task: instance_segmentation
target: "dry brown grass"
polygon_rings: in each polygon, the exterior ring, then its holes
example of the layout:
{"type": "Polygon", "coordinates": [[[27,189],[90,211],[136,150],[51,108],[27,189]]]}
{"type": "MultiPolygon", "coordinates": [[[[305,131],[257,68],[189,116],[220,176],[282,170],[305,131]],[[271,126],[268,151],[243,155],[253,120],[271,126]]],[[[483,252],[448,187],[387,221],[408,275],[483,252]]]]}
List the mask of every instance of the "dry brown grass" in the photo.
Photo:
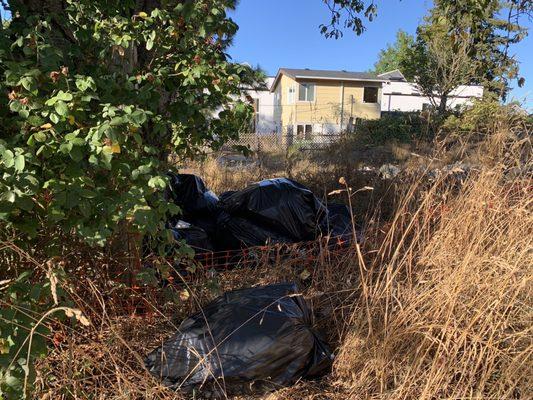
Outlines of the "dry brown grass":
{"type": "MultiPolygon", "coordinates": [[[[302,280],[302,262],[296,254],[273,265],[264,263],[254,270],[227,271],[217,277],[221,290],[288,280],[295,280],[312,304],[317,318],[316,324],[337,351],[332,373],[320,381],[298,383],[292,387],[259,397],[267,400],[310,399],[524,399],[533,398],[533,301],[533,251],[532,180],[526,169],[531,168],[531,141],[523,125],[499,124],[490,135],[468,150],[468,157],[485,161],[462,182],[445,176],[430,184],[422,175],[413,174],[399,187],[391,218],[385,222],[370,219],[361,263],[353,250],[336,256],[323,249],[307,268],[312,276],[302,280]]],[[[190,298],[174,304],[156,304],[158,310],[152,319],[120,317],[105,313],[106,295],[99,292],[78,298],[78,306],[93,317],[93,326],[84,330],[58,329],[63,336],[49,357],[40,363],[37,397],[52,399],[180,399],[179,395],[164,388],[143,369],[142,356],[173,331],[183,317],[216,295],[201,286],[191,292],[190,298]]],[[[265,177],[257,166],[221,176],[218,169],[200,171],[215,191],[242,187],[242,183],[265,177]]],[[[435,159],[443,159],[446,154],[436,154],[435,159]]],[[[310,173],[308,166],[300,174],[310,173]]],[[[336,168],[330,177],[340,173],[336,168]]]]}
{"type": "Polygon", "coordinates": [[[460,196],[447,202],[435,227],[431,227],[431,208],[424,205],[415,212],[408,245],[404,245],[381,265],[374,265],[382,270],[368,286],[368,302],[361,302],[355,307],[351,333],[346,336],[335,365],[335,373],[341,384],[357,397],[416,398],[531,398],[532,334],[531,320],[533,219],[531,215],[531,196],[529,182],[501,185],[502,176],[495,171],[483,172],[460,196]]]}

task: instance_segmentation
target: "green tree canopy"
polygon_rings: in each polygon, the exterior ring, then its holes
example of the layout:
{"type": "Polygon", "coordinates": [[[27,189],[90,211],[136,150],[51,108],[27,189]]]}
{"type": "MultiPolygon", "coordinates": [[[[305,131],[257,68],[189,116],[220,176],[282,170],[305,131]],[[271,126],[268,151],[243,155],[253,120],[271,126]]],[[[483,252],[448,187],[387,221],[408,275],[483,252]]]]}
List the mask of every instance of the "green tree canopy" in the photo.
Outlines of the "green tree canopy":
{"type": "Polygon", "coordinates": [[[154,193],[165,187],[169,152],[191,156],[206,147],[215,148],[247,129],[252,107],[240,99],[241,87],[255,83],[261,76],[248,67],[230,61],[225,51],[238,27],[225,12],[235,6],[236,0],[161,1],[106,0],[26,1],[12,0],[9,5],[13,18],[0,33],[0,68],[1,80],[0,116],[3,122],[0,132],[0,219],[8,229],[12,228],[32,238],[41,232],[58,229],[78,235],[89,242],[103,244],[122,221],[130,220],[136,230],[155,232],[162,229],[162,216],[177,211],[172,205],[158,202],[154,193]]]}
{"type": "Polygon", "coordinates": [[[437,0],[423,24],[418,27],[416,42],[410,46],[405,57],[400,62],[402,71],[408,80],[413,80],[441,113],[445,111],[448,96],[458,85],[477,84],[483,85],[487,90],[505,98],[511,79],[518,79],[519,84],[523,84],[523,78],[518,77],[518,62],[510,52],[511,46],[526,37],[527,30],[519,25],[519,18],[524,15],[529,15],[532,4],[520,1],[502,2],[495,0],[463,0],[459,1],[437,0]]]}
{"type": "Polygon", "coordinates": [[[413,45],[415,41],[413,36],[400,29],[397,33],[395,42],[391,44],[389,43],[386,48],[381,50],[378,55],[378,59],[374,65],[373,73],[379,74],[391,71],[400,68],[401,63],[407,56],[409,48],[413,45]]]}

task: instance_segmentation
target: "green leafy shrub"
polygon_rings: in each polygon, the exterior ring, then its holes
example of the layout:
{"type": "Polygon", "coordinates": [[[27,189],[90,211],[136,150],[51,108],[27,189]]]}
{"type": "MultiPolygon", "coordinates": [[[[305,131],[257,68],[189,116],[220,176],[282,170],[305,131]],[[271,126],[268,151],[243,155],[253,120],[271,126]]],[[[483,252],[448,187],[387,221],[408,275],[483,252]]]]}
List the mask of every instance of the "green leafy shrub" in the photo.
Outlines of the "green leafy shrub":
{"type": "Polygon", "coordinates": [[[483,99],[475,99],[472,105],[458,114],[451,115],[442,123],[442,135],[464,136],[473,133],[484,135],[490,133],[504,121],[516,126],[522,123],[531,125],[530,117],[527,114],[519,105],[514,103],[503,105],[495,98],[488,97],[483,99]]]}
{"type": "Polygon", "coordinates": [[[162,215],[178,212],[175,206],[160,202],[152,195],[166,186],[167,154],[193,155],[205,146],[216,147],[245,129],[251,112],[250,106],[240,100],[240,86],[254,81],[258,75],[248,67],[229,62],[224,50],[238,27],[226,15],[226,8],[234,5],[235,1],[188,1],[148,12],[134,9],[135,1],[69,1],[59,13],[51,14],[45,9],[36,14],[18,2],[11,3],[14,17],[1,32],[0,47],[1,98],[0,163],[0,221],[31,239],[47,229],[60,227],[64,232],[74,233],[90,243],[102,245],[125,220],[131,221],[132,229],[153,233],[161,229],[162,215]]]}
{"type": "Polygon", "coordinates": [[[391,141],[395,141],[404,143],[411,142],[412,140],[430,136],[430,122],[428,119],[429,114],[394,112],[396,113],[383,113],[380,119],[372,120],[364,120],[356,126],[354,136],[365,144],[372,145],[381,145],[391,141]]]}
{"type": "Polygon", "coordinates": [[[9,6],[13,18],[0,28],[0,255],[0,398],[24,398],[32,379],[34,359],[46,353],[46,322],[59,311],[69,312],[62,297],[53,302],[49,284],[44,274],[33,274],[33,267],[19,261],[17,250],[8,260],[2,258],[5,253],[4,241],[9,240],[36,259],[38,264],[53,256],[75,250],[67,246],[80,241],[103,247],[112,236],[123,236],[125,229],[160,236],[167,215],[180,212],[176,206],[163,201],[158,192],[165,188],[170,154],[193,156],[208,147],[216,149],[246,129],[253,112],[251,105],[241,99],[241,88],[257,81],[262,75],[246,66],[231,62],[225,51],[238,27],[226,14],[227,9],[235,6],[236,0],[197,0],[149,2],[154,8],[147,10],[135,8],[144,3],[132,0],[68,0],[60,2],[11,0],[9,6]],[[34,333],[32,346],[28,346],[30,332],[34,333]],[[44,319],[42,324],[36,323],[41,315],[44,319]],[[26,310],[32,318],[19,311],[26,310]]]}

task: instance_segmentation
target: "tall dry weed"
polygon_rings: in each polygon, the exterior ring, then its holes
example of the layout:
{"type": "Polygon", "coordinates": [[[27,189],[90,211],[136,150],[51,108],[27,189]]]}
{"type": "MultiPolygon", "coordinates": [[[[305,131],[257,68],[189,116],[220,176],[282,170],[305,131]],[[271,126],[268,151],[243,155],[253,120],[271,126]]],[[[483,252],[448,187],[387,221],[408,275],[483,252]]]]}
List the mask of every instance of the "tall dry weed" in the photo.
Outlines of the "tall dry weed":
{"type": "Polygon", "coordinates": [[[533,230],[531,176],[514,172],[511,167],[514,163],[526,172],[531,165],[521,162],[524,152],[530,151],[530,141],[509,140],[512,132],[498,132],[480,146],[480,154],[485,154],[489,167],[471,175],[461,187],[450,185],[443,179],[427,190],[421,199],[412,191],[404,200],[366,279],[369,285],[367,298],[361,298],[354,305],[350,330],[341,346],[335,366],[335,376],[339,385],[353,398],[422,399],[449,398],[479,398],[488,399],[531,398],[533,394],[533,340],[532,336],[533,230]]]}

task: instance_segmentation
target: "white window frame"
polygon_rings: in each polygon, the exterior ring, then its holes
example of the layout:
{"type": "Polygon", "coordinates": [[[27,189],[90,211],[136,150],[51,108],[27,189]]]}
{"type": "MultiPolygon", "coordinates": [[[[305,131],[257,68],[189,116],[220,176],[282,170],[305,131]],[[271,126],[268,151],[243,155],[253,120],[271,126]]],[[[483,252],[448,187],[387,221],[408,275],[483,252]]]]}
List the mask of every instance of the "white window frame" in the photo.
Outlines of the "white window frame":
{"type": "Polygon", "coordinates": [[[299,102],[305,102],[309,103],[310,102],[314,102],[316,98],[316,84],[311,82],[306,82],[304,83],[299,83],[297,97],[299,102]],[[300,97],[300,89],[301,87],[305,87],[305,100],[301,100],[300,97]],[[309,86],[313,85],[313,97],[312,99],[308,99],[309,91],[309,86]]]}
{"type": "Polygon", "coordinates": [[[296,128],[295,132],[295,136],[297,140],[312,140],[313,138],[314,133],[315,129],[314,128],[314,124],[306,122],[299,122],[295,124],[296,128]],[[303,137],[299,138],[298,135],[298,128],[299,126],[303,126],[303,137]],[[309,133],[310,137],[308,139],[307,135],[306,130],[307,125],[311,127],[311,132],[309,133]]]}

